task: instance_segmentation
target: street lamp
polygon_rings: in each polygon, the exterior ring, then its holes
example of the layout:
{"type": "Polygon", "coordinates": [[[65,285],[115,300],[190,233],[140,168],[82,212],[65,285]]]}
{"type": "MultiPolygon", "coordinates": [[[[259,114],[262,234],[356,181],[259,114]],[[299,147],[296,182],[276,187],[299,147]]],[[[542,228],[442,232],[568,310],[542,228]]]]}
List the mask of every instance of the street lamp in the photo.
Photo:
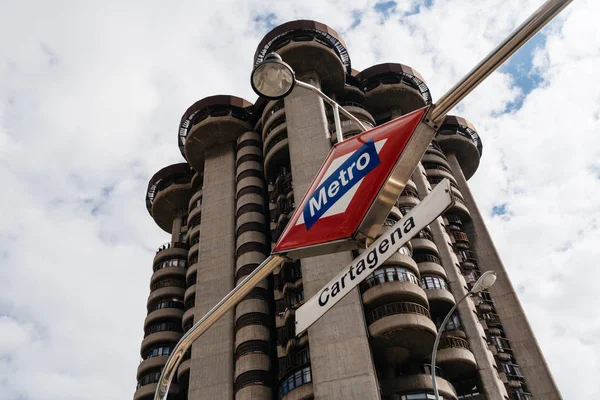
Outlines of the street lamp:
{"type": "Polygon", "coordinates": [[[439,393],[437,387],[435,369],[437,351],[442,332],[444,329],[450,318],[460,303],[473,294],[478,293],[491,287],[495,282],[497,277],[494,271],[485,271],[480,277],[473,286],[450,310],[445,317],[437,333],[436,341],[435,340],[431,357],[431,370],[432,382],[435,398],[437,400],[439,400],[439,393]]]}
{"type": "Polygon", "coordinates": [[[293,69],[286,63],[282,59],[277,53],[269,53],[261,63],[254,68],[251,75],[251,85],[254,91],[260,96],[270,100],[276,100],[286,97],[293,89],[295,85],[310,90],[316,94],[322,99],[332,106],[336,131],[337,142],[341,143],[343,139],[339,112],[356,124],[363,132],[369,129],[357,118],[346,110],[316,87],[308,83],[296,79],[293,69]]]}

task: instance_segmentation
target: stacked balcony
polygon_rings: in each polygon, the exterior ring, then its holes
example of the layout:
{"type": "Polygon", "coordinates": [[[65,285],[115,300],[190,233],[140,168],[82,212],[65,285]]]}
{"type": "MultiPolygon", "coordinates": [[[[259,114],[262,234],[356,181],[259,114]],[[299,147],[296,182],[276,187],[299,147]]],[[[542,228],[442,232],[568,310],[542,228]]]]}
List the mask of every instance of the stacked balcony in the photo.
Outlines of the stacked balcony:
{"type": "Polygon", "coordinates": [[[451,153],[455,154],[466,179],[468,179],[474,174],[478,167],[483,149],[481,140],[474,126],[464,118],[448,115],[442,125],[436,138],[439,145],[447,154],[451,153]]]}

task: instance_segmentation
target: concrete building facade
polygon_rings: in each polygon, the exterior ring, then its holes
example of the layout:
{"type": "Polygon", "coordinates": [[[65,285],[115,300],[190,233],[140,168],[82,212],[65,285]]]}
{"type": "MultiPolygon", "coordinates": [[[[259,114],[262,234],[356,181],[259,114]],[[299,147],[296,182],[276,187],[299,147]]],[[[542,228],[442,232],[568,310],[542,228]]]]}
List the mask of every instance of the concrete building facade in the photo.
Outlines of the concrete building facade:
{"type": "MultiPolygon", "coordinates": [[[[430,356],[438,327],[449,309],[465,295],[483,271],[493,270],[498,274],[498,283],[488,290],[463,302],[446,326],[440,344],[436,374],[440,394],[445,399],[503,400],[562,399],[466,182],[476,171],[484,148],[474,126],[462,117],[448,116],[393,208],[382,229],[390,226],[424,198],[441,179],[449,178],[457,201],[455,205],[420,233],[299,338],[295,336],[294,311],[358,254],[346,252],[285,263],[197,341],[180,366],[168,398],[181,400],[230,399],[383,399],[390,400],[433,399],[430,356]]],[[[227,94],[208,97],[193,104],[182,116],[177,139],[185,162],[163,168],[150,179],[145,204],[158,226],[172,236],[170,242],[160,247],[155,255],[134,400],[152,400],[161,368],[180,337],[228,292],[266,258],[285,226],[336,139],[332,110],[310,91],[296,87],[287,98],[275,101],[257,100],[255,104],[227,94]]],[[[319,87],[371,128],[432,103],[432,97],[420,73],[403,64],[379,64],[360,71],[353,70],[346,45],[334,30],[318,22],[302,20],[281,24],[266,35],[257,48],[253,62],[256,66],[269,52],[276,52],[295,70],[297,78],[319,87]]],[[[344,138],[361,133],[354,123],[341,117],[344,138]]]]}

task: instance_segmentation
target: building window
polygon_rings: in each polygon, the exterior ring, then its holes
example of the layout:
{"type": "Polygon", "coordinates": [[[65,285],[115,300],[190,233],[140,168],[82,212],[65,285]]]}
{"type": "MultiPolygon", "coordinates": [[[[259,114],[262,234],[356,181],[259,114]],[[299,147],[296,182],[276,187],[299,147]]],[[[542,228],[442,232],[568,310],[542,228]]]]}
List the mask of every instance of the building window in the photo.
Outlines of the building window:
{"type": "Polygon", "coordinates": [[[415,274],[407,269],[402,267],[383,267],[378,269],[371,274],[366,279],[361,285],[362,289],[366,290],[372,287],[385,282],[400,281],[404,281],[411,282],[415,284],[419,285],[419,280],[415,274]]]}
{"type": "Polygon", "coordinates": [[[167,356],[171,354],[172,348],[173,347],[167,346],[161,346],[152,349],[147,353],[145,359],[148,359],[154,357],[163,356],[167,356]]]}
{"type": "Polygon", "coordinates": [[[279,392],[279,399],[280,399],[291,391],[307,383],[312,382],[311,371],[310,367],[305,367],[293,373],[286,378],[282,383],[279,392]]]}
{"type": "Polygon", "coordinates": [[[442,277],[435,275],[425,275],[421,277],[421,287],[424,289],[441,289],[448,290],[448,285],[446,281],[442,277]]]}

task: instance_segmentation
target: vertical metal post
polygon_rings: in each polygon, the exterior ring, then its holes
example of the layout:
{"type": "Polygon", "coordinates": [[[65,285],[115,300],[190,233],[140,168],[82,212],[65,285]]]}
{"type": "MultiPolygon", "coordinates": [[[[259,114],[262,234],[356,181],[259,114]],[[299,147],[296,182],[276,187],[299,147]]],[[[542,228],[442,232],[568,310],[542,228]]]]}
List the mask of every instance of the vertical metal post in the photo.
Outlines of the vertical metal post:
{"type": "Polygon", "coordinates": [[[335,125],[336,133],[337,143],[341,143],[343,140],[343,136],[340,118],[339,111],[340,107],[336,102],[333,106],[333,113],[335,125]]]}

